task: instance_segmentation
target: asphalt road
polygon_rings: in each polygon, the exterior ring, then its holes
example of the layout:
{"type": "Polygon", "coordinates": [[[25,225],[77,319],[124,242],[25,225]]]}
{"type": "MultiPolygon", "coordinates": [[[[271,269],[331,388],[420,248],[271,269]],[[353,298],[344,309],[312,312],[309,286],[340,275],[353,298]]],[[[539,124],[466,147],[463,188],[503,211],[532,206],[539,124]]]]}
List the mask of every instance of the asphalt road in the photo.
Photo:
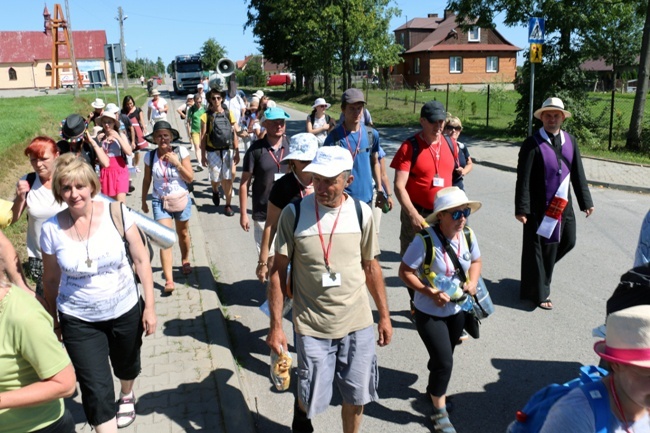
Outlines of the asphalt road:
{"type": "MultiPolygon", "coordinates": [[[[650,206],[650,196],[600,188],[592,190],[596,211],[588,220],[578,214],[578,242],[576,247],[556,268],[551,295],[555,307],[553,311],[533,310],[532,305],[519,301],[518,289],[521,240],[521,226],[513,217],[514,174],[478,165],[466,179],[466,190],[470,198],[483,201],[483,208],[470,218],[469,224],[476,232],[483,257],[483,274],[496,306],[495,314],[483,322],[480,339],[468,341],[457,347],[453,374],[448,393],[453,399],[452,421],[459,432],[502,432],[534,391],[551,382],[562,382],[576,376],[579,364],[597,363],[591,330],[604,322],[606,300],[615,288],[620,275],[631,267],[641,221],[650,206]]],[[[265,298],[265,287],[254,277],[257,258],[252,232],[246,233],[240,228],[238,215],[230,219],[212,205],[206,171],[197,174],[195,195],[205,236],[192,243],[205,242],[220,286],[220,297],[230,321],[230,337],[244,377],[245,390],[260,433],[290,432],[293,398],[290,392],[276,393],[269,379],[269,350],[264,341],[268,327],[268,319],[259,309],[265,298]]],[[[399,260],[399,207],[382,217],[380,241],[382,252],[380,260],[384,273],[395,334],[391,346],[377,349],[380,368],[379,401],[366,406],[362,428],[363,432],[431,432],[431,404],[424,392],[428,373],[426,351],[408,317],[408,296],[397,275],[399,260]]],[[[340,400],[336,393],[329,410],[313,421],[318,432],[340,432],[340,400]]],[[[293,117],[288,122],[288,135],[303,131],[306,114],[287,109],[293,117]]],[[[395,140],[381,142],[391,158],[399,143],[395,140]]],[[[285,330],[290,335],[290,324],[285,319],[285,330]]],[[[182,97],[172,101],[176,106],[182,97]]]]}

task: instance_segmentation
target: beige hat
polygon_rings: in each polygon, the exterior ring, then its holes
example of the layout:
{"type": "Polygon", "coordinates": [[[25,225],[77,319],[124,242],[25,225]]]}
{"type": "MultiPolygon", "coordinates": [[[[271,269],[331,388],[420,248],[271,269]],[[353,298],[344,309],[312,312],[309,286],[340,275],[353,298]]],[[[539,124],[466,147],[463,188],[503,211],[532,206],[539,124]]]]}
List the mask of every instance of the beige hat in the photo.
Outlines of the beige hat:
{"type": "Polygon", "coordinates": [[[541,108],[540,108],[533,113],[534,117],[541,120],[541,113],[545,111],[557,110],[562,112],[567,119],[572,116],[570,112],[564,109],[564,105],[562,100],[555,97],[551,97],[544,101],[541,108]]]}
{"type": "Polygon", "coordinates": [[[434,211],[426,218],[426,222],[431,225],[435,224],[437,221],[437,217],[440,212],[463,205],[467,205],[470,209],[472,213],[476,212],[482,206],[481,202],[475,201],[470,201],[464,191],[457,187],[449,187],[439,190],[436,194],[434,204],[434,211]]]}
{"type": "Polygon", "coordinates": [[[606,322],[606,339],[595,344],[594,349],[597,354],[605,360],[613,363],[633,365],[650,369],[650,305],[640,305],[615,312],[608,316],[606,322]]]}
{"type": "Polygon", "coordinates": [[[91,104],[92,107],[96,109],[100,109],[105,107],[105,105],[102,99],[100,98],[96,98],[91,104]]]}
{"type": "Polygon", "coordinates": [[[160,95],[160,94],[159,90],[155,89],[151,92],[152,97],[153,96],[160,95]]]}

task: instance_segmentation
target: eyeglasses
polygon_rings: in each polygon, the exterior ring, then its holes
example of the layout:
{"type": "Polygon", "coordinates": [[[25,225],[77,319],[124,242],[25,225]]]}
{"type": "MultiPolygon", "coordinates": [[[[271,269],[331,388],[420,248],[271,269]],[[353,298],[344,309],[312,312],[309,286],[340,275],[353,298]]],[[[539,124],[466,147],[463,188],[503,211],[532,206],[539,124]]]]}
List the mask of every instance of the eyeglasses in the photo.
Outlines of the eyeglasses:
{"type": "Polygon", "coordinates": [[[462,210],[456,210],[452,212],[450,211],[446,211],[446,213],[450,214],[453,220],[456,221],[460,219],[463,215],[466,219],[470,216],[471,211],[470,207],[462,210]]]}
{"type": "Polygon", "coordinates": [[[222,97],[216,96],[218,97],[212,97],[211,100],[222,100],[222,97]]]}
{"type": "Polygon", "coordinates": [[[463,128],[459,126],[453,127],[455,126],[446,126],[446,129],[450,130],[461,131],[462,129],[463,128]]]}

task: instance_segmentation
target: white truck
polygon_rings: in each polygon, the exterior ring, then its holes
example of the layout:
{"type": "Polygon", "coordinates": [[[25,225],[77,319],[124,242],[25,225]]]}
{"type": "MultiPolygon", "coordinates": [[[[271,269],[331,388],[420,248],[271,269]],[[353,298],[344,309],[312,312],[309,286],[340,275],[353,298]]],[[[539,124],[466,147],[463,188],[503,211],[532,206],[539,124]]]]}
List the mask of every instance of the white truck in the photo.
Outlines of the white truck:
{"type": "Polygon", "coordinates": [[[173,76],[172,74],[174,92],[179,95],[182,94],[194,93],[203,76],[203,72],[201,59],[199,55],[177,55],[172,63],[173,67],[173,76]]]}

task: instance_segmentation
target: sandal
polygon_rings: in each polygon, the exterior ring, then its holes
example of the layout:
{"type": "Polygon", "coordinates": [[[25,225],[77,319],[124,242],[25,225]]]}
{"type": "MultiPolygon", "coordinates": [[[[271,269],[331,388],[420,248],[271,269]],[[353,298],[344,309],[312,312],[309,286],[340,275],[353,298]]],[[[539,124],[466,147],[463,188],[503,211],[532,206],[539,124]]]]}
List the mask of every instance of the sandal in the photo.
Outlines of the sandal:
{"type": "Polygon", "coordinates": [[[136,417],[135,406],[135,396],[132,392],[130,397],[124,396],[118,400],[118,409],[116,414],[117,428],[124,428],[130,425],[134,422],[136,417]]]}
{"type": "Polygon", "coordinates": [[[451,423],[446,408],[434,408],[434,414],[430,417],[433,422],[435,432],[444,433],[456,433],[455,429],[451,423]]]}
{"type": "Polygon", "coordinates": [[[182,264],[182,274],[184,275],[188,275],[192,273],[192,268],[190,263],[188,262],[182,264]]]}
{"type": "Polygon", "coordinates": [[[175,285],[173,281],[167,281],[165,284],[164,289],[164,293],[172,293],[175,289],[175,285]]]}
{"type": "Polygon", "coordinates": [[[552,310],[553,308],[552,302],[550,298],[548,298],[544,301],[539,303],[538,306],[540,308],[544,310],[552,310]]]}

